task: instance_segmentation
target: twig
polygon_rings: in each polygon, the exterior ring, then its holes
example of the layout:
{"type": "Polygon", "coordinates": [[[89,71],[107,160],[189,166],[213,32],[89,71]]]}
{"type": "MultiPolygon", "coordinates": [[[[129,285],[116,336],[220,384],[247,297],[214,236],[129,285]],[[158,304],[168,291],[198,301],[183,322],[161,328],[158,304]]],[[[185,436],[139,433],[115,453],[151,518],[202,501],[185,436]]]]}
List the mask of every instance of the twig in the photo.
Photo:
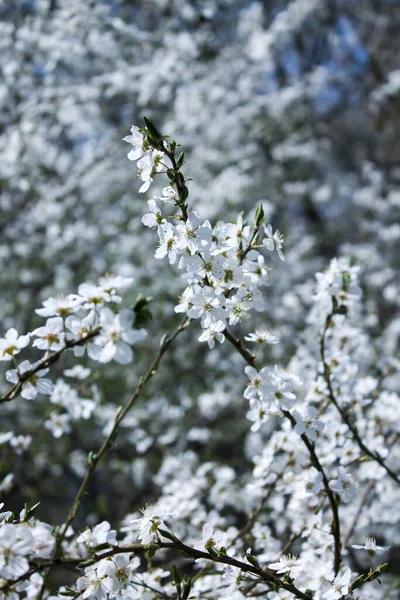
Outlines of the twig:
{"type": "Polygon", "coordinates": [[[0,397],[0,404],[6,402],[13,400],[19,393],[23,383],[39,371],[48,367],[55,363],[60,357],[63,352],[68,349],[85,344],[89,339],[93,338],[99,334],[100,328],[98,327],[83,337],[77,340],[66,341],[65,345],[59,350],[54,352],[40,360],[36,366],[20,375],[19,380],[10,390],[0,397]]]}
{"type": "MultiPolygon", "coordinates": [[[[340,523],[338,505],[336,501],[334,492],[330,489],[328,479],[315,451],[314,443],[310,441],[304,432],[300,437],[306,446],[310,456],[313,466],[321,473],[324,487],[331,507],[333,517],[332,528],[332,534],[334,538],[334,567],[335,575],[339,572],[341,556],[340,523]]],[[[228,340],[244,358],[250,366],[255,366],[255,359],[251,354],[241,343],[239,339],[235,340],[231,334],[227,335],[225,330],[225,335],[228,340]]],[[[296,421],[289,411],[282,410],[283,415],[290,421],[293,428],[295,427],[296,421]]]]}
{"type": "Polygon", "coordinates": [[[330,368],[326,361],[325,350],[326,334],[332,323],[332,318],[336,313],[335,309],[326,317],[325,325],[320,340],[320,354],[323,367],[323,374],[327,387],[329,399],[339,412],[343,422],[347,425],[360,449],[368,456],[380,465],[386,471],[393,481],[400,485],[400,477],[388,467],[378,452],[374,452],[368,448],[362,440],[356,426],[351,421],[346,413],[339,404],[334,393],[332,385],[330,368]]]}
{"type": "Polygon", "coordinates": [[[231,557],[219,554],[215,557],[206,552],[194,549],[181,542],[179,539],[172,536],[176,540],[171,542],[159,542],[158,545],[161,548],[166,548],[179,550],[196,559],[204,559],[236,567],[242,571],[252,573],[258,576],[264,582],[277,587],[282,588],[290,592],[297,598],[304,600],[310,600],[311,596],[301,591],[293,585],[282,581],[277,575],[273,573],[231,557]]]}
{"type": "MultiPolygon", "coordinates": [[[[68,528],[75,518],[81,499],[85,492],[88,483],[92,476],[94,471],[102,457],[114,441],[119,431],[119,425],[138,398],[143,388],[150,379],[154,376],[162,358],[168,348],[179,334],[189,326],[190,319],[186,317],[170,336],[165,335],[161,340],[159,349],[153,361],[144,376],[141,377],[134,392],[126,404],[123,408],[118,409],[112,429],[103,442],[97,452],[89,454],[88,466],[80,487],[75,497],[71,508],[64,524],[56,537],[56,542],[52,554],[51,560],[55,559],[60,549],[68,528]]],[[[37,600],[41,600],[48,579],[50,568],[45,574],[41,590],[37,596],[37,600]]]]}

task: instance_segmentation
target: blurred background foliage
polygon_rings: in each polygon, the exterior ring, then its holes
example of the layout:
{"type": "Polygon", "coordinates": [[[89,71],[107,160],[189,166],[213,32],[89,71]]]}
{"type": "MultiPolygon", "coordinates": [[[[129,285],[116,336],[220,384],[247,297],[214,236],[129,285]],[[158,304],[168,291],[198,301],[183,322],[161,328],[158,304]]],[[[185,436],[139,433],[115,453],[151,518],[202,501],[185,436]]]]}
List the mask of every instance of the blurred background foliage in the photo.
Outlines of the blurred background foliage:
{"type": "MultiPolygon", "coordinates": [[[[93,418],[75,422],[72,431],[56,441],[41,421],[51,409],[47,398],[29,402],[19,399],[1,408],[1,430],[34,436],[30,448],[19,455],[3,444],[0,448],[1,481],[11,470],[15,478],[0,485],[9,509],[46,498],[37,515],[49,522],[62,520],[83,474],[87,453],[98,446],[117,406],[126,400],[153,355],[163,332],[170,331],[180,321],[173,310],[184,284],[171,266],[154,258],[155,234],[141,225],[140,216],[147,211],[146,198],[138,193],[135,165],[125,160],[129,147],[122,140],[133,124],[141,126],[143,115],[151,117],[162,132],[174,138],[186,151],[185,176],[191,178],[189,202],[203,219],[236,221],[238,212],[251,213],[262,201],[269,221],[285,234],[286,263],[273,259],[266,314],[256,315],[253,324],[277,332],[281,344],[269,347],[264,362],[288,364],[306,325],[316,271],[323,269],[333,256],[348,255],[361,266],[368,318],[364,324],[383,352],[395,354],[400,332],[398,283],[400,223],[400,72],[398,63],[400,19],[400,2],[383,0],[103,0],[0,0],[0,187],[0,287],[0,333],[15,325],[21,334],[43,324],[34,312],[49,295],[74,292],[79,284],[108,272],[136,278],[124,298],[129,307],[140,292],[154,297],[148,341],[135,348],[135,362],[127,367],[94,364],[90,380],[68,382],[82,396],[99,402],[93,418]]],[[[194,326],[180,337],[124,426],[114,447],[92,480],[78,516],[77,527],[84,527],[83,515],[114,521],[158,496],[158,487],[168,481],[169,474],[182,470],[182,481],[191,477],[202,462],[231,465],[238,482],[249,467],[255,448],[248,440],[243,365],[225,346],[211,351],[195,342],[200,332],[194,326]]],[[[198,490],[206,500],[221,473],[216,469],[207,473],[208,483],[198,490]]],[[[70,355],[56,367],[53,380],[75,361],[70,355]]],[[[152,186],[152,195],[158,195],[166,180],[152,186]]]]}

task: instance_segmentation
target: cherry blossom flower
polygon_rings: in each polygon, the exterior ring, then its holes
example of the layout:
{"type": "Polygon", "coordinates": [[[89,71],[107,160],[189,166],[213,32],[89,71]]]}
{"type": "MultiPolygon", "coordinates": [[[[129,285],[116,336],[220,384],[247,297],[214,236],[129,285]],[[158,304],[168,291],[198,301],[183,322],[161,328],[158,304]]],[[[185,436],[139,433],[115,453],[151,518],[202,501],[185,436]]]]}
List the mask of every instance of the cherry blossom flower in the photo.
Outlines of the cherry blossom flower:
{"type": "Polygon", "coordinates": [[[278,230],[273,233],[272,226],[268,225],[264,226],[264,230],[267,237],[263,239],[263,243],[268,250],[273,252],[275,249],[279,257],[283,262],[285,259],[284,255],[281,249],[284,241],[283,236],[278,230]]]}
{"type": "Polygon", "coordinates": [[[211,322],[207,328],[203,332],[198,339],[201,342],[207,342],[210,349],[214,348],[215,344],[215,340],[222,344],[225,339],[225,337],[222,332],[226,329],[226,324],[222,321],[217,321],[215,322],[211,322]]]}
{"type": "Polygon", "coordinates": [[[233,565],[230,565],[227,571],[222,576],[223,580],[227,583],[227,587],[224,591],[225,596],[231,596],[234,592],[238,590],[240,585],[243,578],[242,575],[242,571],[237,567],[233,565]]]}
{"type": "Polygon", "coordinates": [[[56,412],[52,412],[49,417],[44,423],[44,427],[52,433],[53,437],[57,439],[61,437],[66,433],[71,432],[70,417],[68,414],[60,414],[56,412]]]}
{"type": "Polygon", "coordinates": [[[268,564],[269,569],[276,570],[278,574],[289,572],[291,573],[291,576],[295,577],[304,570],[306,563],[306,559],[302,558],[298,559],[296,555],[284,555],[280,557],[279,562],[268,564]]]}
{"type": "Polygon", "coordinates": [[[134,279],[133,277],[126,277],[119,275],[114,275],[108,274],[104,276],[99,278],[98,282],[98,286],[109,295],[109,301],[116,303],[120,303],[122,299],[121,296],[117,295],[117,291],[125,290],[127,288],[133,283],[134,279]]]}
{"type": "Polygon", "coordinates": [[[30,446],[32,442],[32,436],[28,435],[17,435],[19,436],[14,436],[10,441],[10,445],[14,450],[17,455],[22,455],[30,446]]]}
{"type": "Polygon", "coordinates": [[[46,559],[50,558],[55,543],[55,539],[52,533],[52,527],[48,524],[40,521],[36,521],[31,529],[34,540],[33,547],[32,551],[34,556],[38,558],[46,559]]]}
{"type": "Polygon", "coordinates": [[[141,509],[143,516],[132,521],[132,523],[137,523],[140,529],[139,538],[142,542],[143,545],[147,545],[157,537],[159,528],[167,530],[169,529],[165,524],[163,519],[171,515],[171,513],[156,505],[149,505],[145,507],[147,508],[141,509]]]}
{"type": "Polygon", "coordinates": [[[133,147],[128,154],[127,157],[130,161],[134,161],[140,159],[143,155],[146,150],[143,148],[144,140],[144,135],[140,132],[138,127],[133,125],[131,128],[131,135],[126,136],[122,139],[133,146],[133,147]]]}
{"type": "Polygon", "coordinates": [[[155,200],[160,200],[166,203],[171,203],[173,204],[177,202],[179,198],[177,191],[171,186],[167,186],[162,189],[162,197],[155,197],[155,200]]]}
{"type": "Polygon", "coordinates": [[[347,569],[343,574],[337,576],[332,583],[333,587],[321,596],[327,600],[337,600],[343,596],[347,595],[350,591],[350,587],[349,585],[351,577],[351,570],[347,569]]]}
{"type": "Polygon", "coordinates": [[[178,237],[178,246],[181,250],[185,250],[193,254],[211,242],[212,232],[211,228],[207,226],[200,226],[200,221],[198,213],[193,212],[189,212],[187,220],[183,223],[179,223],[176,228],[176,232],[178,237]]]}
{"type": "Polygon", "coordinates": [[[141,178],[144,183],[139,189],[139,193],[143,193],[147,191],[154,178],[155,174],[163,168],[161,162],[165,154],[157,150],[153,150],[148,152],[137,161],[138,168],[139,174],[141,178]]]}
{"type": "Polygon", "coordinates": [[[29,569],[29,563],[26,557],[32,552],[34,541],[33,535],[27,525],[6,523],[0,525],[0,576],[11,579],[14,579],[25,574],[29,569]]]}
{"type": "Polygon", "coordinates": [[[150,228],[155,228],[165,223],[165,219],[162,215],[154,199],[150,199],[147,203],[150,212],[144,215],[141,220],[144,225],[150,228]]]}
{"type": "Polygon", "coordinates": [[[91,369],[82,365],[77,364],[73,368],[64,370],[63,374],[67,377],[74,378],[81,380],[87,379],[91,374],[91,369]]]}
{"type": "Polygon", "coordinates": [[[98,565],[86,567],[84,576],[79,578],[76,583],[78,591],[82,592],[82,598],[90,598],[94,600],[107,600],[109,591],[110,591],[108,582],[105,582],[105,578],[103,573],[98,571],[98,565]]]}
{"type": "Polygon", "coordinates": [[[119,314],[115,315],[109,308],[103,308],[100,313],[101,334],[95,340],[95,344],[102,347],[101,351],[98,357],[99,361],[105,363],[113,359],[120,364],[127,364],[133,360],[133,353],[130,346],[141,341],[147,336],[147,332],[143,329],[139,330],[132,329],[134,314],[131,310],[125,309],[119,314]]]}
{"type": "Polygon", "coordinates": [[[351,545],[352,548],[357,549],[361,549],[366,550],[370,555],[370,553],[374,553],[380,551],[387,551],[392,547],[390,546],[378,546],[376,543],[376,539],[373,537],[369,537],[371,538],[366,538],[365,541],[364,545],[351,545]]]}
{"type": "Polygon", "coordinates": [[[29,334],[20,336],[15,328],[10,328],[5,334],[4,338],[0,338],[0,361],[8,361],[10,360],[29,344],[30,336],[29,334]]]}
{"type": "Polygon", "coordinates": [[[202,535],[196,542],[193,547],[198,550],[208,552],[213,551],[217,551],[217,544],[222,545],[224,537],[224,534],[221,532],[215,531],[213,527],[210,523],[205,523],[202,530],[202,535]]]}
{"type": "Polygon", "coordinates": [[[95,309],[102,306],[106,303],[111,301],[110,294],[105,290],[103,286],[97,286],[91,283],[84,283],[78,286],[78,293],[82,300],[82,304],[83,308],[88,309],[95,309]]]}
{"type": "Polygon", "coordinates": [[[246,418],[254,422],[251,427],[251,431],[255,432],[259,430],[262,424],[268,421],[270,416],[278,411],[278,407],[277,405],[273,408],[258,400],[252,397],[249,402],[251,410],[247,413],[246,418]]]}
{"type": "MultiPolygon", "coordinates": [[[[267,285],[269,273],[268,275],[269,270],[266,265],[264,255],[263,257],[260,253],[255,260],[245,260],[243,264],[243,270],[245,274],[249,276],[251,281],[255,284],[262,285],[267,285]]],[[[246,257],[249,258],[249,253],[246,257]]]]}
{"type": "Polygon", "coordinates": [[[329,481],[329,487],[334,491],[339,494],[344,503],[348,503],[352,501],[356,495],[358,490],[358,484],[354,478],[350,473],[346,473],[346,470],[342,467],[338,467],[338,478],[333,480],[329,481]]]}
{"type": "Polygon", "coordinates": [[[257,329],[255,333],[251,333],[243,338],[247,341],[259,344],[260,345],[264,343],[275,344],[279,342],[275,334],[272,333],[267,330],[257,329]]]}
{"type": "MultiPolygon", "coordinates": [[[[73,334],[73,339],[78,340],[84,340],[91,333],[98,323],[95,311],[91,311],[82,319],[74,315],[68,316],[65,321],[66,328],[73,334]]],[[[75,356],[79,357],[83,356],[86,350],[89,357],[96,361],[102,349],[96,344],[94,338],[89,338],[83,343],[73,346],[72,350],[75,356]]]]}
{"type": "Polygon", "coordinates": [[[64,335],[64,320],[60,317],[53,317],[46,320],[46,325],[33,330],[32,335],[38,338],[33,342],[33,346],[43,350],[59,351],[65,346],[64,335]]]}
{"type": "MultiPolygon", "coordinates": [[[[43,377],[50,371],[47,367],[46,369],[42,369],[33,374],[22,383],[21,396],[26,399],[34,399],[37,395],[39,393],[50,396],[54,388],[52,381],[43,377]]],[[[32,364],[27,360],[25,360],[19,364],[17,369],[6,371],[6,380],[14,384],[17,384],[21,377],[30,371],[34,370],[39,363],[39,361],[32,364]]]]}
{"type": "Polygon", "coordinates": [[[155,258],[161,259],[168,255],[168,257],[170,264],[175,264],[178,256],[177,239],[174,227],[170,223],[166,223],[158,228],[159,242],[159,246],[155,252],[155,258]]]}
{"type": "Polygon", "coordinates": [[[34,310],[37,314],[43,317],[53,317],[60,316],[64,318],[76,312],[81,306],[82,302],[82,298],[75,294],[71,294],[67,296],[51,297],[43,302],[43,308],[34,310]]]}
{"type": "Polygon", "coordinates": [[[243,396],[247,399],[258,398],[262,400],[270,392],[274,389],[271,383],[270,378],[270,374],[267,367],[262,368],[259,372],[255,367],[248,366],[244,369],[246,374],[250,380],[250,384],[246,388],[243,396]]]}
{"type": "Polygon", "coordinates": [[[104,521],[97,525],[92,529],[86,529],[83,533],[78,536],[77,540],[76,540],[78,544],[82,544],[88,549],[94,549],[98,546],[105,544],[108,544],[113,546],[117,545],[116,535],[116,531],[111,529],[110,522],[104,521]]]}
{"type": "Polygon", "coordinates": [[[191,305],[186,314],[191,318],[201,318],[202,327],[208,327],[212,322],[224,320],[225,312],[222,306],[220,297],[216,295],[213,289],[208,287],[202,289],[199,285],[193,288],[193,294],[191,298],[191,305]]]}
{"type": "Polygon", "coordinates": [[[237,324],[243,320],[250,317],[251,302],[248,296],[248,292],[244,288],[239,288],[236,294],[235,294],[226,300],[226,307],[228,312],[229,318],[229,324],[233,325],[237,324]]]}
{"type": "MultiPolygon", "coordinates": [[[[43,577],[38,573],[33,573],[27,582],[22,582],[18,587],[18,592],[25,592],[26,596],[25,595],[26,599],[32,599],[37,598],[39,594],[43,584],[43,577]]],[[[7,594],[7,600],[10,600],[9,594],[7,594]]]]}
{"type": "Polygon", "coordinates": [[[318,412],[316,408],[312,406],[309,406],[304,414],[300,414],[297,410],[292,410],[292,414],[296,421],[294,429],[298,435],[304,434],[312,441],[316,441],[317,437],[317,432],[322,432],[325,426],[323,422],[317,418],[318,412]]]}
{"type": "Polygon", "coordinates": [[[98,563],[98,574],[104,577],[103,585],[109,592],[114,594],[123,592],[131,583],[136,573],[137,568],[140,566],[140,559],[137,555],[132,559],[126,554],[120,554],[115,556],[114,556],[109,560],[104,559],[98,563]]]}

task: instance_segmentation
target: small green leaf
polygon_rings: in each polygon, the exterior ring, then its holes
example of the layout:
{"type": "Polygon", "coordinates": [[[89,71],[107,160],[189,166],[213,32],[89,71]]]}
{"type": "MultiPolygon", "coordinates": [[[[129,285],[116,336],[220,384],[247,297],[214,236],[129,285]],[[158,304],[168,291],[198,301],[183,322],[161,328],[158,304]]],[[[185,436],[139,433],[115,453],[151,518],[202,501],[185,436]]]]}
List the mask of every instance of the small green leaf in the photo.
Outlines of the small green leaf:
{"type": "Polygon", "coordinates": [[[260,565],[256,558],[250,554],[247,553],[246,556],[247,561],[255,567],[258,568],[260,568],[260,565]]]}
{"type": "Polygon", "coordinates": [[[180,575],[178,570],[175,565],[172,565],[171,570],[171,574],[175,585],[177,586],[181,584],[182,579],[180,575]]]}
{"type": "Polygon", "coordinates": [[[26,515],[25,520],[28,520],[34,516],[41,502],[38,502],[30,508],[27,508],[27,505],[25,505],[26,515]]]}
{"type": "Polygon", "coordinates": [[[153,544],[149,544],[149,545],[146,550],[147,557],[150,558],[154,557],[155,554],[158,549],[158,547],[157,546],[153,544]]]}
{"type": "Polygon", "coordinates": [[[189,191],[187,187],[185,186],[184,186],[182,191],[181,198],[184,202],[186,200],[189,194],[189,191]]]}
{"type": "Polygon", "coordinates": [[[261,205],[256,208],[256,210],[254,219],[254,223],[256,227],[258,227],[262,224],[265,219],[263,218],[265,217],[263,207],[262,205],[261,205]]]}
{"type": "Polygon", "coordinates": [[[64,590],[58,592],[60,595],[68,597],[76,597],[77,592],[66,586],[64,590]]]}
{"type": "Polygon", "coordinates": [[[153,299],[153,297],[146,297],[142,295],[144,294],[139,294],[136,299],[134,303],[131,307],[135,314],[135,326],[138,327],[142,326],[145,323],[153,320],[153,316],[148,307],[148,306],[153,299]]]}
{"type": "Polygon", "coordinates": [[[93,451],[90,451],[88,455],[88,457],[87,461],[89,466],[94,466],[95,463],[97,458],[97,454],[93,451]]]}
{"type": "Polygon", "coordinates": [[[187,600],[188,597],[191,590],[192,585],[192,581],[190,578],[186,578],[183,580],[182,589],[182,600],[187,600]]]}
{"type": "Polygon", "coordinates": [[[161,141],[162,137],[161,133],[159,132],[153,123],[149,118],[145,117],[144,116],[144,121],[146,125],[148,131],[150,135],[150,137],[154,138],[155,141],[161,141]]]}
{"type": "Polygon", "coordinates": [[[177,540],[177,538],[172,534],[166,530],[162,529],[159,528],[158,531],[162,537],[164,537],[172,541],[176,542],[177,540]]]}
{"type": "Polygon", "coordinates": [[[179,156],[177,162],[177,168],[180,169],[184,163],[184,152],[181,152],[179,156]]]}

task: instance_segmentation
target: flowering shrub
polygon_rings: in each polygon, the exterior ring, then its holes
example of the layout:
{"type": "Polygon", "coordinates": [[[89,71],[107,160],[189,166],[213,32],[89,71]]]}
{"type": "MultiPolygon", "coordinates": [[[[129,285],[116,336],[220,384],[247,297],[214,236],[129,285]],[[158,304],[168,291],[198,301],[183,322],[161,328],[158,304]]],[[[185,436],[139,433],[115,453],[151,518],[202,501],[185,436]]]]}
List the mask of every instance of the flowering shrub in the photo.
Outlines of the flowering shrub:
{"type": "MultiPolygon", "coordinates": [[[[136,162],[142,183],[139,192],[146,192],[154,182],[164,177],[163,193],[147,202],[149,212],[142,217],[143,224],[155,232],[155,258],[173,266],[182,288],[173,310],[182,320],[163,336],[154,355],[129,398],[104,420],[99,447],[92,449],[79,470],[80,485],[63,519],[56,523],[45,523],[37,518],[39,507],[27,505],[18,515],[2,506],[0,529],[0,593],[2,598],[91,598],[102,600],[117,598],[236,598],[262,596],[274,600],[290,598],[337,600],[350,594],[358,598],[396,598],[393,579],[384,573],[388,562],[377,563],[373,555],[381,551],[387,559],[399,535],[393,526],[399,517],[391,509],[400,503],[398,426],[389,409],[395,397],[385,386],[386,371],[377,373],[376,357],[362,324],[365,316],[358,266],[345,257],[331,260],[325,271],[317,274],[311,309],[290,364],[274,364],[267,354],[279,341],[279,333],[254,327],[256,313],[268,313],[268,295],[264,290],[270,283],[270,260],[285,274],[284,236],[267,222],[262,202],[249,216],[239,215],[235,222],[218,221],[214,224],[203,218],[189,200],[189,183],[182,171],[186,159],[173,139],[160,133],[149,118],[142,129],[135,126],[124,140],[132,146],[127,159],[136,162]],[[167,457],[154,477],[161,492],[155,502],[124,516],[121,523],[92,522],[82,532],[76,522],[99,466],[112,452],[123,428],[132,427],[141,396],[174,345],[190,343],[202,346],[211,356],[224,346],[223,363],[237,371],[231,391],[244,399],[228,407],[247,415],[253,468],[237,473],[230,465],[198,460],[193,452],[167,457]],[[389,543],[379,547],[371,531],[389,543]],[[369,561],[366,569],[358,557],[363,551],[369,561]],[[53,573],[68,573],[61,583],[53,573]],[[191,340],[182,341],[187,331],[193,332],[191,340]]],[[[87,357],[94,363],[130,365],[146,343],[147,331],[140,326],[150,321],[149,299],[139,295],[133,306],[124,308],[123,293],[134,283],[132,278],[116,275],[81,284],[76,293],[46,300],[36,312],[46,323],[25,335],[10,327],[0,340],[0,359],[7,364],[5,379],[11,384],[0,398],[3,406],[20,403],[19,411],[45,394],[47,411],[36,434],[48,429],[56,439],[65,437],[82,420],[93,419],[102,402],[95,384],[88,399],[63,379],[52,380],[54,366],[72,354],[77,363],[63,374],[84,382],[92,373],[81,361],[87,357]]],[[[5,432],[0,440],[21,454],[32,442],[32,436],[5,432]]],[[[211,442],[206,429],[192,427],[187,433],[188,440],[211,442]]],[[[199,406],[219,402],[217,389],[199,399],[199,406]]],[[[396,372],[398,363],[392,360],[389,367],[396,372]]]]}

